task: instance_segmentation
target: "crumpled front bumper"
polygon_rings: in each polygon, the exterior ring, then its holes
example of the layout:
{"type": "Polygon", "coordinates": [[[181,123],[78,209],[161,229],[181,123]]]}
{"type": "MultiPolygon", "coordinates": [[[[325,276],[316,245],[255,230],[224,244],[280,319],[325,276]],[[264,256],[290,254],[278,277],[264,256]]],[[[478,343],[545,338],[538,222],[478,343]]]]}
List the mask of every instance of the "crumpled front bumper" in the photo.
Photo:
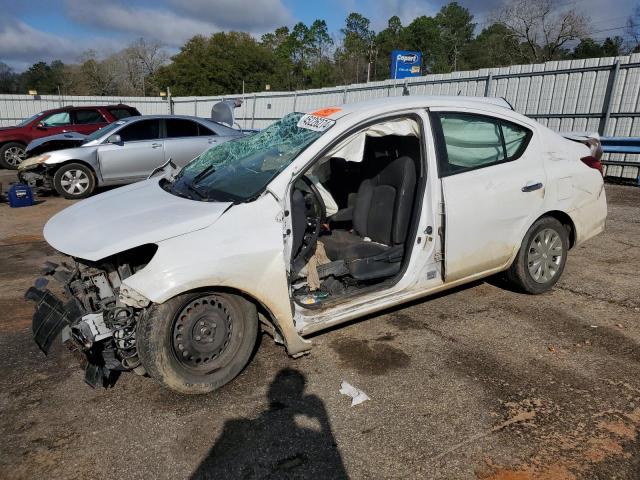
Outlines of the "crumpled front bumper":
{"type": "Polygon", "coordinates": [[[63,343],[78,360],[85,373],[85,382],[93,388],[102,387],[106,388],[113,385],[123,370],[121,363],[115,356],[113,349],[107,348],[103,342],[94,341],[94,338],[84,319],[91,315],[86,313],[79,302],[74,298],[65,303],[52,292],[36,284],[36,286],[29,288],[25,294],[25,298],[34,302],[36,306],[32,323],[32,329],[34,340],[42,352],[47,355],[54,340],[62,333],[63,343]]]}
{"type": "Polygon", "coordinates": [[[46,169],[40,167],[35,169],[23,170],[19,170],[17,174],[20,183],[26,184],[35,190],[50,191],[54,190],[52,179],[47,173],[46,169]]]}
{"type": "Polygon", "coordinates": [[[34,286],[29,288],[25,294],[25,298],[36,303],[36,308],[33,316],[32,329],[35,342],[45,355],[49,352],[52,342],[62,331],[65,327],[69,327],[76,322],[82,317],[82,311],[78,306],[75,300],[71,300],[65,303],[47,289],[42,290],[34,286]]]}

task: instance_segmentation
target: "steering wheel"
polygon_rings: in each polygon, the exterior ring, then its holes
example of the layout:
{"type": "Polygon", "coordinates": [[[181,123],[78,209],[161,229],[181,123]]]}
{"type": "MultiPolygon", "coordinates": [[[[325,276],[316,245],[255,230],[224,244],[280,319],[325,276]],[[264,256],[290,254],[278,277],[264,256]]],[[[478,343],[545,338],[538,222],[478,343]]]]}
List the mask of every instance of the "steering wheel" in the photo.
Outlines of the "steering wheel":
{"type": "Polygon", "coordinates": [[[301,248],[296,256],[296,260],[301,259],[306,263],[315,251],[316,244],[323,225],[326,220],[326,207],[318,189],[311,179],[303,175],[301,179],[307,186],[311,193],[309,196],[312,200],[314,208],[308,208],[305,212],[305,220],[306,224],[301,248]]]}

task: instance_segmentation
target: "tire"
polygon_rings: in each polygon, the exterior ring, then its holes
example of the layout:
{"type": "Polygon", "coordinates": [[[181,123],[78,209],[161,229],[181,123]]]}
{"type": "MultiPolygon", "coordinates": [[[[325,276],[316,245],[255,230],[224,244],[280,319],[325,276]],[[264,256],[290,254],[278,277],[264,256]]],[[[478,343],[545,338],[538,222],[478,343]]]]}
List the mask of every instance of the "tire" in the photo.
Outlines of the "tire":
{"type": "Polygon", "coordinates": [[[0,147],[0,166],[7,169],[16,170],[18,166],[24,159],[25,145],[18,142],[8,142],[0,147]]]}
{"type": "Polygon", "coordinates": [[[162,304],[153,306],[138,322],[136,336],[139,357],[148,374],[162,385],[182,394],[202,394],[212,392],[234,379],[248,363],[253,353],[258,335],[258,316],[256,306],[240,296],[213,292],[202,292],[195,294],[180,295],[162,304]]]}
{"type": "Polygon", "coordinates": [[[96,181],[93,171],[85,165],[80,163],[68,163],[59,168],[55,173],[53,179],[54,187],[57,193],[68,199],[80,199],[88,197],[95,191],[96,181]]]}
{"type": "Polygon", "coordinates": [[[566,227],[556,219],[552,217],[542,217],[535,222],[526,233],[521,246],[513,263],[506,273],[507,280],[518,289],[530,294],[540,294],[549,290],[556,284],[563,272],[569,248],[569,235],[566,227]]]}

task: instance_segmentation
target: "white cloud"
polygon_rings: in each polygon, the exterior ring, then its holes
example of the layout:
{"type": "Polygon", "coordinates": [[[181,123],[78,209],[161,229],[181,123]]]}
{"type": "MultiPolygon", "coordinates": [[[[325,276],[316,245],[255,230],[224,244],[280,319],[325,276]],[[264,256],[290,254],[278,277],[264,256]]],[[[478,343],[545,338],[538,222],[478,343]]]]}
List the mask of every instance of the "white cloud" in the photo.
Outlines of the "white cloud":
{"type": "Polygon", "coordinates": [[[222,29],[229,30],[229,29],[261,33],[291,23],[293,19],[292,15],[280,0],[168,0],[169,4],[176,13],[182,13],[194,18],[206,20],[218,26],[222,29]]]}
{"type": "Polygon", "coordinates": [[[176,47],[183,45],[185,41],[197,34],[208,35],[217,31],[233,29],[258,34],[270,30],[290,21],[292,17],[279,0],[195,0],[188,2],[180,2],[169,0],[170,4],[156,8],[142,7],[131,7],[115,1],[95,0],[66,0],[68,15],[74,20],[87,25],[92,25],[104,29],[158,40],[166,45],[176,47]]]}
{"type": "Polygon", "coordinates": [[[37,30],[17,19],[4,16],[0,21],[0,58],[12,61],[21,61],[27,58],[57,59],[67,60],[74,59],[81,53],[82,49],[75,43],[69,39],[64,38],[48,33],[37,30]]]}

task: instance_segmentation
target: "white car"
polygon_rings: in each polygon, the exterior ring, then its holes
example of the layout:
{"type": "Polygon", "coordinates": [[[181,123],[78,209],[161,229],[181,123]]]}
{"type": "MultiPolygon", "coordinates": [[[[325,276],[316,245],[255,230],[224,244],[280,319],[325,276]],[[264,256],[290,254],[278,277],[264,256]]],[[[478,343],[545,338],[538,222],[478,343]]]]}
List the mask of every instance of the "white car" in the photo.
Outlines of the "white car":
{"type": "Polygon", "coordinates": [[[168,168],[162,176],[106,192],[71,206],[50,219],[43,232],[49,245],[74,259],[61,266],[49,264],[46,271],[66,284],[67,302],[57,299],[40,279],[26,294],[37,303],[34,324],[35,340],[45,353],[60,330],[68,344],[86,353],[86,381],[92,385],[109,385],[123,369],[146,375],[183,394],[212,392],[237,376],[249,361],[261,328],[284,344],[289,355],[298,356],[311,350],[310,334],[389,307],[501,272],[519,289],[536,295],[551,289],[561,276],[570,249],[603,231],[607,212],[601,164],[587,145],[567,139],[509,108],[502,100],[466,97],[400,97],[328,108],[307,114],[292,113],[257,134],[211,148],[177,173],[168,168]]]}

